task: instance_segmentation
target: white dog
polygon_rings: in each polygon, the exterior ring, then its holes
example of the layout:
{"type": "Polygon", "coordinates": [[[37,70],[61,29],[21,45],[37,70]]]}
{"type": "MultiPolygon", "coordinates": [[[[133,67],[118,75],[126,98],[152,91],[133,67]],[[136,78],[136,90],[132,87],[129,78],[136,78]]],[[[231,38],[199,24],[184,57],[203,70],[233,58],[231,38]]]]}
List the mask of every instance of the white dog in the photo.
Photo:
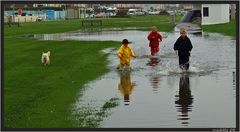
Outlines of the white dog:
{"type": "Polygon", "coordinates": [[[45,65],[50,64],[50,51],[49,51],[45,53],[43,51],[42,53],[41,62],[45,65]]]}

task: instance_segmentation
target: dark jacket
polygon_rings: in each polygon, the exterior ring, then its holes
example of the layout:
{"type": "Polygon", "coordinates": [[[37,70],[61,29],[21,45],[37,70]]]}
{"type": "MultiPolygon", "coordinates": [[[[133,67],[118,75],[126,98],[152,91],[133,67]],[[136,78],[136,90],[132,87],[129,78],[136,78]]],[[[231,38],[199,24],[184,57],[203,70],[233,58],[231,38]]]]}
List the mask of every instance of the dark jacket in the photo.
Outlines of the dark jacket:
{"type": "Polygon", "coordinates": [[[178,55],[180,56],[185,55],[183,56],[187,55],[190,56],[189,50],[190,51],[191,51],[193,47],[190,40],[187,36],[184,38],[180,36],[177,40],[174,45],[174,50],[178,50],[178,55]]]}

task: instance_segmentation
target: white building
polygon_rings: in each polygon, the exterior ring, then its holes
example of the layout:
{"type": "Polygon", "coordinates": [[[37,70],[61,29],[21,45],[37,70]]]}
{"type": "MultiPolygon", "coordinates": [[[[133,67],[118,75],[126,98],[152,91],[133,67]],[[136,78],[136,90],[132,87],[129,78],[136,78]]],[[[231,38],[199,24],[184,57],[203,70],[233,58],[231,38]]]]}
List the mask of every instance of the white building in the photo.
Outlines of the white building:
{"type": "Polygon", "coordinates": [[[218,5],[212,4],[202,4],[202,25],[218,24],[222,23],[226,23],[230,21],[229,4],[216,4],[218,5]]]}
{"type": "Polygon", "coordinates": [[[127,7],[142,7],[142,10],[147,12],[148,11],[153,10],[151,9],[156,10],[164,10],[166,5],[168,4],[127,4],[126,8],[127,7]]]}
{"type": "Polygon", "coordinates": [[[202,25],[206,25],[217,24],[226,23],[230,21],[230,11],[229,13],[230,5],[228,4],[200,4],[202,5],[197,4],[195,5],[193,5],[193,10],[201,10],[202,25]]]}

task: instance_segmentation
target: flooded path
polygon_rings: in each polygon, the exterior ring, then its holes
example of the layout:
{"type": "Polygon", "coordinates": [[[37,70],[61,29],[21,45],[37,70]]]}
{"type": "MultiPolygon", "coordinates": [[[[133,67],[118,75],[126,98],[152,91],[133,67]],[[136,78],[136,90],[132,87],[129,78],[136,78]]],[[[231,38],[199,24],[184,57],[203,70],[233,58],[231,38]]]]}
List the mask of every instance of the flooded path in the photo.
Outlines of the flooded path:
{"type": "Polygon", "coordinates": [[[137,58],[132,60],[131,65],[133,70],[130,72],[120,72],[115,69],[119,61],[116,55],[117,49],[107,49],[101,52],[108,54],[110,72],[91,82],[86,85],[86,89],[81,97],[73,106],[75,114],[83,108],[89,106],[97,108],[102,106],[108,100],[112,98],[119,98],[119,105],[112,109],[110,113],[101,123],[101,127],[106,128],[124,128],[129,127],[133,128],[137,127],[148,128],[181,128],[185,127],[190,128],[224,128],[235,127],[236,111],[235,90],[236,54],[236,41],[228,37],[215,33],[189,34],[193,47],[192,53],[190,59],[190,71],[184,74],[178,67],[178,59],[173,50],[173,45],[180,33],[163,33],[164,39],[161,45],[160,54],[154,58],[149,57],[149,50],[147,36],[148,32],[144,31],[105,31],[90,33],[84,33],[76,31],[62,34],[42,35],[34,35],[35,38],[47,40],[108,40],[121,41],[125,38],[132,42],[131,46],[136,53],[137,58]]]}

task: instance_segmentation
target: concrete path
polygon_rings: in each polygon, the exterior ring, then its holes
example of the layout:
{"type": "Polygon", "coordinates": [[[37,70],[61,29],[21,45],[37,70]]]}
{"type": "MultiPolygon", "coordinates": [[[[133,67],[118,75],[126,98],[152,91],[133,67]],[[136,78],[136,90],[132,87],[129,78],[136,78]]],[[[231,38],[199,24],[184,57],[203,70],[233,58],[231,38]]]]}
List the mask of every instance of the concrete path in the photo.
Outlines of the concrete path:
{"type": "Polygon", "coordinates": [[[189,33],[197,33],[202,32],[202,30],[197,24],[187,23],[180,23],[176,25],[174,29],[175,32],[179,32],[180,30],[180,28],[184,28],[188,30],[189,33]]]}

